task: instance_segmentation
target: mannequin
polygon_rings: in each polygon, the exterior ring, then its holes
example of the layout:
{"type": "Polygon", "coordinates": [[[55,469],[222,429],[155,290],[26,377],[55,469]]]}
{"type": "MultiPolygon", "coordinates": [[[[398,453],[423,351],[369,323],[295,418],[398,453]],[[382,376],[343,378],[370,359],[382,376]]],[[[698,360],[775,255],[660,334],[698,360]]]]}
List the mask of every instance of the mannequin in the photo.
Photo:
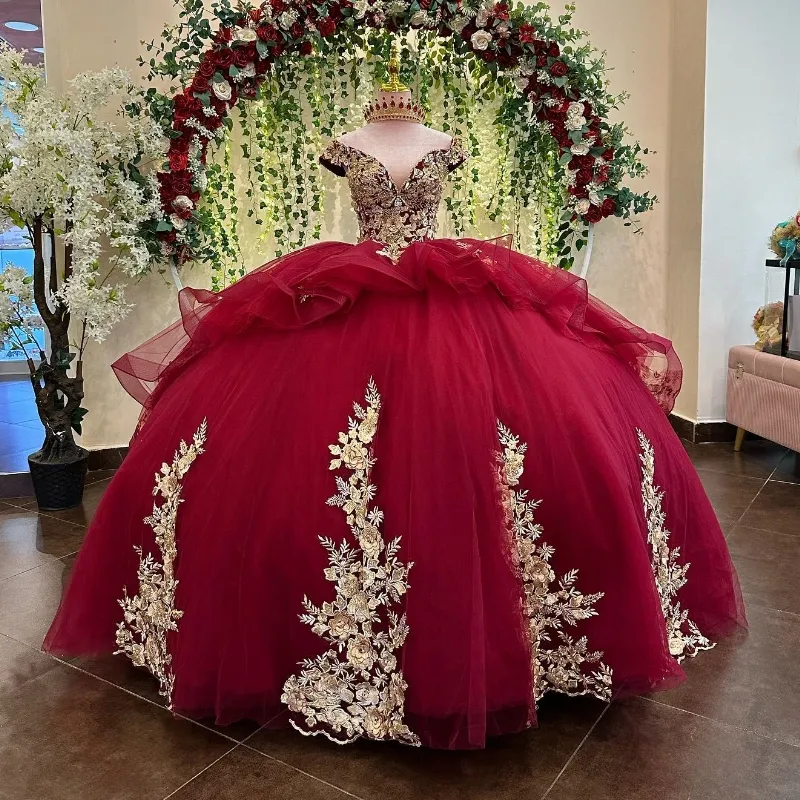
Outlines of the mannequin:
{"type": "Polygon", "coordinates": [[[413,101],[410,89],[399,80],[399,58],[394,50],[389,63],[389,80],[381,86],[375,101],[370,105],[365,114],[367,124],[340,137],[339,141],[374,158],[384,166],[397,187],[402,187],[419,161],[431,151],[448,149],[453,139],[447,134],[423,125],[421,110],[413,101]]]}

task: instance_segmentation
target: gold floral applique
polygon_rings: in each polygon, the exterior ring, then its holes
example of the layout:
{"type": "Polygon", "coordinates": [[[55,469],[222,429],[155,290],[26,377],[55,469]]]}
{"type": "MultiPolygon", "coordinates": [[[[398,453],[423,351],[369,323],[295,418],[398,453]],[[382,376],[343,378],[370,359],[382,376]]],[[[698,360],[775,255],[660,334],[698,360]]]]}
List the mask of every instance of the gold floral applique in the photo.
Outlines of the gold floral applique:
{"type": "Polygon", "coordinates": [[[117,625],[115,654],[126,654],[136,667],[146,667],[159,681],[161,695],[167,698],[170,707],[175,678],[171,668],[172,657],[169,651],[167,637],[169,631],[177,631],[177,623],[184,613],[175,607],[175,593],[178,582],[174,576],[177,556],[176,537],[176,519],[181,502],[182,480],[197,457],[203,453],[207,427],[205,419],[194,435],[191,445],[181,441],[171,464],[164,463],[155,477],[156,484],[152,493],[163,498],[163,504],[154,503],[152,514],[143,521],[153,529],[162,562],[158,562],[151,552],[144,556],[140,547],[134,547],[140,558],[138,573],[139,593],[130,597],[125,586],[123,598],[118,601],[124,612],[124,620],[117,625]]]}
{"type": "Polygon", "coordinates": [[[524,591],[524,612],[528,621],[531,646],[534,696],[537,702],[550,690],[572,696],[590,694],[604,700],[611,700],[612,669],[602,662],[603,652],[589,652],[587,636],[575,639],[563,630],[564,625],[575,627],[580,621],[598,615],[593,605],[604,596],[603,592],[587,595],[580,593],[576,587],[578,571],[574,569],[561,577],[555,587],[556,575],[549,561],[556,551],[541,540],[542,527],[534,522],[534,513],[541,501],[528,500],[528,490],[514,491],[523,473],[527,446],[498,420],[498,434],[502,450],[498,455],[498,480],[507,525],[514,535],[524,591]],[[557,636],[560,644],[552,646],[551,632],[557,636]]]}
{"type": "Polygon", "coordinates": [[[692,657],[700,651],[712,649],[714,645],[698,629],[688,617],[688,611],[682,609],[676,598],[678,592],[687,582],[687,573],[691,564],[679,564],[680,547],[669,549],[670,532],[665,528],[666,516],[662,508],[663,492],[654,482],[655,460],[653,447],[642,431],[636,430],[641,449],[640,458],[642,466],[642,497],[648,529],[648,540],[652,553],[651,564],[666,624],[670,652],[679,662],[688,656],[692,657]]]}
{"type": "Polygon", "coordinates": [[[372,503],[377,491],[369,479],[375,462],[370,446],[377,429],[382,398],[371,378],[366,393],[366,409],[354,403],[354,418],[348,419],[348,431],[339,434],[338,443],[329,447],[333,457],[330,470],[349,470],[349,477],[336,476],[337,494],[329,499],[327,504],[343,509],[355,541],[337,544],[329,537],[319,537],[330,558],[324,577],[336,585],[335,599],[317,606],[304,597],[301,620],[332,646],[315,660],[303,660],[300,671],[285,682],[281,699],[293,713],[303,717],[304,726],[292,720],[292,725],[306,735],[323,735],[340,745],[365,737],[376,740],[393,740],[419,746],[419,738],[403,723],[406,684],[395,655],[404,643],[408,633],[406,618],[390,608],[408,591],[408,573],[413,564],[404,565],[399,559],[400,538],[386,542],[381,531],[384,513],[372,503]]]}

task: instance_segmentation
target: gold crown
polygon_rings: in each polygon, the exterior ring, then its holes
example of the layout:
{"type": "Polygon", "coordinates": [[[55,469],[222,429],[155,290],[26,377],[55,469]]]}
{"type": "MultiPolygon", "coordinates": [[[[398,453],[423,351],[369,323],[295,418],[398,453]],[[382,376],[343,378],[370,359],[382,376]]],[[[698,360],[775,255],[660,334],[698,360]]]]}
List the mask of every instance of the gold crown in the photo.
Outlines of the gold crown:
{"type": "Polygon", "coordinates": [[[409,87],[402,83],[399,79],[399,71],[400,67],[398,47],[396,42],[394,42],[392,48],[388,66],[388,72],[389,78],[387,82],[383,83],[380,87],[382,91],[391,92],[399,92],[408,91],[409,87]]]}
{"type": "Polygon", "coordinates": [[[367,122],[390,120],[403,120],[423,123],[426,115],[424,108],[413,100],[403,101],[402,99],[396,102],[392,100],[375,101],[368,105],[364,115],[367,122]]]}
{"type": "MultiPolygon", "coordinates": [[[[419,122],[425,122],[425,111],[423,107],[411,99],[407,101],[393,99],[388,102],[377,100],[368,105],[365,111],[365,118],[367,122],[387,120],[401,120],[419,122]]],[[[409,87],[402,83],[399,79],[399,69],[400,65],[397,45],[394,43],[388,66],[388,80],[380,85],[381,92],[396,93],[409,91],[409,87]]]]}

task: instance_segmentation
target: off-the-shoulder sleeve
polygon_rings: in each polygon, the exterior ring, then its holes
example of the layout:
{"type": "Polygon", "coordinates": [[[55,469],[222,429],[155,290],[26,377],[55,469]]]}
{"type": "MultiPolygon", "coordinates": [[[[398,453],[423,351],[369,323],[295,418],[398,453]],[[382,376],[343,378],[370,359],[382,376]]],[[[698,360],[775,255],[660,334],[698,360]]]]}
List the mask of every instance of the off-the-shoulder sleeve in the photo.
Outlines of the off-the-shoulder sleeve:
{"type": "Polygon", "coordinates": [[[343,177],[346,175],[349,167],[350,151],[347,147],[337,140],[333,140],[324,150],[319,157],[320,164],[338,176],[343,177]]]}
{"type": "Polygon", "coordinates": [[[471,155],[464,145],[460,137],[457,136],[453,138],[451,145],[446,154],[446,164],[448,171],[453,171],[464,163],[471,155]]]}

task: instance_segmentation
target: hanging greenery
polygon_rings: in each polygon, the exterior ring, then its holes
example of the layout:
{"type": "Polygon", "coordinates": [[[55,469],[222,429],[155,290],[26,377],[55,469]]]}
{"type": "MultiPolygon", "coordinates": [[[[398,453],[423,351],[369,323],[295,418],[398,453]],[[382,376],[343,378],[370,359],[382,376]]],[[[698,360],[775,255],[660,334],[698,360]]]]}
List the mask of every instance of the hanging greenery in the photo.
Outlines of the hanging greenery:
{"type": "Polygon", "coordinates": [[[520,249],[568,269],[587,241],[590,226],[611,215],[631,220],[651,208],[656,198],[630,190],[626,181],[647,173],[639,143],[628,140],[625,126],[609,122],[609,116],[626,98],[609,92],[604,59],[572,25],[572,5],[553,23],[546,3],[524,6],[466,0],[273,0],[256,6],[215,0],[205,10],[203,0],[179,0],[179,24],[165,30],[161,41],[147,43],[150,80],[170,85],[166,93],[151,87],[146,100],[170,140],[168,160],[159,176],[165,214],[147,230],[154,254],[179,266],[189,259],[210,263],[215,290],[242,276],[253,256],[242,243],[255,242],[260,253],[271,250],[279,255],[320,238],[324,227],[327,193],[316,157],[328,141],[363,122],[362,111],[385,73],[392,41],[401,42],[402,77],[428,111],[428,124],[447,132],[460,135],[476,156],[468,169],[455,173],[446,201],[446,231],[457,236],[512,232],[520,249]]]}

